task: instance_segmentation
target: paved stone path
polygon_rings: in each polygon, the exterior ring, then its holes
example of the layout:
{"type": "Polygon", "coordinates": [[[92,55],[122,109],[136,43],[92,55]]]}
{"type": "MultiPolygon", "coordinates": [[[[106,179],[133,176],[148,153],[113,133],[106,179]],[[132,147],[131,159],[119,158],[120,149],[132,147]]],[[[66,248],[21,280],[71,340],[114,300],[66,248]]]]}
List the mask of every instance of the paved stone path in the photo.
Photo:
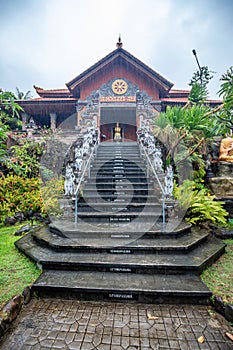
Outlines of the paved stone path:
{"type": "Polygon", "coordinates": [[[233,343],[225,336],[225,332],[230,330],[228,323],[219,315],[214,312],[210,307],[202,306],[156,305],[125,303],[93,302],[81,302],[76,300],[40,299],[34,299],[23,309],[19,318],[0,344],[0,350],[20,350],[77,349],[88,350],[92,349],[105,350],[145,350],[152,349],[156,350],[169,349],[176,350],[185,349],[209,349],[213,350],[217,349],[228,350],[233,349],[233,343]],[[205,341],[201,343],[197,342],[200,336],[204,336],[205,341]]]}

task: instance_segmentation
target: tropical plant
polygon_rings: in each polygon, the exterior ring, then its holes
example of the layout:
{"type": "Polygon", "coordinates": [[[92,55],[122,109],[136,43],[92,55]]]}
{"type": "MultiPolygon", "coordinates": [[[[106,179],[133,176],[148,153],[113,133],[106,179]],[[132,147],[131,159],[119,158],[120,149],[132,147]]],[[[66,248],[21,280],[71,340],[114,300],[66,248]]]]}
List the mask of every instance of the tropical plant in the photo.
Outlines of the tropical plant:
{"type": "Polygon", "coordinates": [[[0,163],[3,162],[4,158],[5,157],[7,153],[6,144],[5,144],[7,137],[6,130],[7,132],[7,127],[3,124],[0,121],[0,163]]]}
{"type": "Polygon", "coordinates": [[[43,208],[43,203],[40,194],[39,188],[40,184],[38,179],[29,179],[14,175],[8,175],[8,176],[0,178],[0,221],[4,221],[5,217],[12,216],[18,212],[22,212],[26,215],[31,209],[35,212],[45,212],[43,208]]]}
{"type": "Polygon", "coordinates": [[[21,91],[20,91],[18,87],[16,87],[16,94],[15,96],[17,100],[27,100],[31,98],[32,98],[31,93],[31,91],[28,91],[25,93],[21,91]]]}
{"type": "Polygon", "coordinates": [[[197,104],[201,103],[207,99],[208,95],[208,91],[206,86],[200,85],[202,84],[195,82],[192,86],[188,99],[191,104],[197,104]]]}
{"type": "Polygon", "coordinates": [[[216,135],[222,135],[224,129],[216,118],[210,116],[212,110],[208,106],[199,104],[186,107],[177,106],[175,107],[168,107],[166,112],[160,114],[154,121],[155,126],[154,131],[155,137],[159,139],[166,147],[167,151],[166,157],[172,159],[177,168],[186,167],[188,162],[192,162],[194,170],[205,167],[205,163],[203,161],[203,157],[207,157],[209,146],[216,135]]]}
{"type": "Polygon", "coordinates": [[[42,184],[40,188],[41,196],[43,203],[43,207],[46,213],[50,216],[58,217],[61,215],[62,211],[59,203],[59,199],[63,197],[64,191],[64,180],[62,179],[56,178],[54,177],[47,181],[46,184],[42,184]]]}
{"type": "Polygon", "coordinates": [[[26,140],[21,141],[21,145],[16,145],[11,147],[10,151],[10,155],[5,163],[9,171],[26,178],[33,178],[39,176],[39,159],[43,153],[44,145],[43,143],[34,142],[26,140]]]}
{"type": "Polygon", "coordinates": [[[15,215],[18,212],[23,212],[26,216],[29,211],[40,213],[45,216],[48,214],[50,215],[57,216],[61,215],[61,211],[59,203],[59,200],[63,194],[63,179],[54,178],[48,181],[45,186],[38,178],[26,178],[16,175],[11,174],[0,178],[0,222],[4,221],[6,217],[15,215]]]}
{"type": "Polygon", "coordinates": [[[9,126],[12,130],[21,128],[22,124],[19,113],[19,112],[24,110],[23,109],[16,101],[16,98],[12,92],[0,90],[0,122],[4,124],[9,126]]]}
{"type": "Polygon", "coordinates": [[[218,93],[223,99],[223,103],[222,108],[217,111],[216,115],[220,120],[224,122],[229,131],[230,129],[232,134],[233,130],[233,67],[230,67],[225,74],[222,75],[221,80],[222,82],[221,87],[218,93]]]}
{"type": "Polygon", "coordinates": [[[226,224],[227,220],[226,221],[227,211],[223,207],[224,202],[216,201],[215,196],[211,195],[208,189],[204,187],[200,188],[200,184],[198,184],[196,188],[196,181],[184,180],[182,185],[179,186],[175,185],[174,188],[174,197],[178,203],[178,210],[186,210],[185,220],[193,224],[199,224],[207,221],[216,224],[226,224]]]}

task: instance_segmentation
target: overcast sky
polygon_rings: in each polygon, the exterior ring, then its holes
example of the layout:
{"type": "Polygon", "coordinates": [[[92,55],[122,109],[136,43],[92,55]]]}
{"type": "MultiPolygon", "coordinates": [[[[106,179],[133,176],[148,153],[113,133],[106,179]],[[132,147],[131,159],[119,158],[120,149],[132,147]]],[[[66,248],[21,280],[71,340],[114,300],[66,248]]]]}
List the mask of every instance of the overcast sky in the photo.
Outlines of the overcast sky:
{"type": "Polygon", "coordinates": [[[228,0],[54,0],[0,0],[0,88],[15,92],[16,85],[23,92],[31,91],[36,96],[33,85],[39,86],[46,89],[65,88],[65,84],[115,49],[119,33],[121,33],[123,48],[142,61],[174,84],[174,88],[187,89],[191,77],[197,66],[192,50],[196,49],[201,66],[208,66],[210,70],[216,72],[209,87],[210,97],[215,98],[220,84],[219,79],[233,63],[233,0],[228,0]]]}

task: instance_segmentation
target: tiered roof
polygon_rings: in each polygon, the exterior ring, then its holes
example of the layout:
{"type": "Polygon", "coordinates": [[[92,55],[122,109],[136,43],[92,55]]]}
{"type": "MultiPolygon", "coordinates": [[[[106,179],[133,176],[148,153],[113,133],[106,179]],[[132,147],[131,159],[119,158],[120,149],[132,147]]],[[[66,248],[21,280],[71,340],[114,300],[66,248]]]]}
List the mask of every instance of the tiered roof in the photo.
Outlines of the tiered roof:
{"type": "MultiPolygon", "coordinates": [[[[117,48],[86,70],[77,76],[66,84],[67,88],[59,89],[45,89],[35,86],[34,87],[39,97],[33,99],[21,101],[20,102],[25,111],[29,108],[28,112],[33,111],[33,106],[40,104],[41,106],[46,104],[51,105],[57,104],[57,108],[62,104],[68,104],[74,108],[79,96],[79,92],[85,84],[86,87],[90,81],[96,81],[102,72],[108,70],[110,71],[114,65],[118,65],[130,67],[135,71],[140,72],[140,75],[152,86],[156,86],[159,91],[159,99],[164,105],[183,104],[187,103],[190,90],[185,90],[173,89],[173,84],[165,78],[138,59],[122,48],[122,44],[120,40],[117,44],[117,48]]],[[[217,100],[210,100],[209,103],[217,104],[221,102],[217,100]]]]}

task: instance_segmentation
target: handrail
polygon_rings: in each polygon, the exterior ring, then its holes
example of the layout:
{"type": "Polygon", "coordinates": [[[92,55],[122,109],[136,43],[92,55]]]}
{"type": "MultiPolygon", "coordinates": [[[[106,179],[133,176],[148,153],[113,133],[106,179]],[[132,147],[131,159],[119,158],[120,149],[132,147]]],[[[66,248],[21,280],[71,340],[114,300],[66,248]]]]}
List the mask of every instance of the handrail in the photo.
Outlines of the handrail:
{"type": "MultiPolygon", "coordinates": [[[[90,153],[88,158],[87,158],[85,166],[82,172],[82,174],[77,185],[76,189],[74,195],[75,193],[75,224],[77,224],[78,218],[78,192],[85,175],[87,168],[89,164],[99,142],[99,137],[98,137],[92,149],[91,153],[90,153]]],[[[90,174],[89,175],[90,177],[90,174]]]]}
{"type": "Polygon", "coordinates": [[[144,146],[141,140],[139,138],[137,133],[137,137],[138,139],[139,145],[143,151],[149,164],[158,183],[162,193],[162,215],[163,225],[167,224],[166,223],[165,216],[165,194],[166,194],[164,189],[159,178],[155,169],[150,159],[145,147],[144,146]]]}

